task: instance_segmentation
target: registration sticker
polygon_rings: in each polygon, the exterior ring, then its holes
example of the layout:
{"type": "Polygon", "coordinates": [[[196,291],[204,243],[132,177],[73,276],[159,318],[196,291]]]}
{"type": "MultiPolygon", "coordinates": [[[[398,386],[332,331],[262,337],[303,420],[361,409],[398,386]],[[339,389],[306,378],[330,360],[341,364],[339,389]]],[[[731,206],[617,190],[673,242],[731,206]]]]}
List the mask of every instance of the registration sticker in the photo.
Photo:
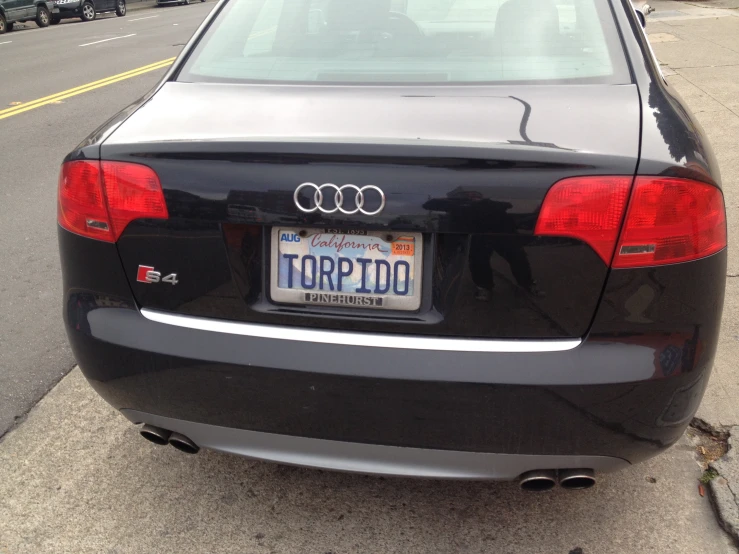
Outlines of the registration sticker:
{"type": "Polygon", "coordinates": [[[391,243],[392,250],[392,254],[398,256],[413,256],[415,248],[414,241],[412,237],[400,237],[391,243]]]}

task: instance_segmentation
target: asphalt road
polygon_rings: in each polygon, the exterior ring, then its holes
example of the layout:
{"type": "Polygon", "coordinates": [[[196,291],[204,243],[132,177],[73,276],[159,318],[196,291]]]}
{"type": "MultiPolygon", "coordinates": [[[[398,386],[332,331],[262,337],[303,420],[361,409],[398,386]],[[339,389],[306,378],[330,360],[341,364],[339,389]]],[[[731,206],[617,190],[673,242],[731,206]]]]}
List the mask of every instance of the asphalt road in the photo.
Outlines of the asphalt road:
{"type": "Polygon", "coordinates": [[[164,69],[153,71],[25,112],[3,118],[3,111],[17,102],[28,102],[176,56],[214,4],[210,3],[131,11],[123,18],[106,14],[90,24],[68,19],[57,26],[41,29],[29,24],[0,38],[0,225],[0,437],[75,365],[61,323],[61,281],[56,239],[55,192],[59,166],[63,157],[91,131],[149,90],[163,74],[164,69]]]}

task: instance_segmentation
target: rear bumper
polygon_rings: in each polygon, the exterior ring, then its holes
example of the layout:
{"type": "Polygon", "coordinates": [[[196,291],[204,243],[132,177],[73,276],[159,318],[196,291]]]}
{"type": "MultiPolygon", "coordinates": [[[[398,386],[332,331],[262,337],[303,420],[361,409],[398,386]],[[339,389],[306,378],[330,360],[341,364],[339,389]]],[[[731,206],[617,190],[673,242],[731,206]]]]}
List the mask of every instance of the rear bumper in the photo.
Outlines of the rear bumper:
{"type": "Polygon", "coordinates": [[[134,423],[145,423],[183,434],[204,448],[252,458],[285,464],[367,474],[443,479],[511,480],[528,471],[555,468],[590,468],[598,472],[616,471],[628,467],[628,462],[618,458],[598,456],[582,456],[503,454],[413,448],[336,441],[258,432],[211,425],[163,417],[130,410],[122,410],[123,415],[134,423]]]}
{"type": "MultiPolygon", "coordinates": [[[[151,319],[135,309],[101,306],[78,296],[67,315],[69,337],[83,372],[103,398],[135,420],[160,425],[164,422],[190,437],[201,446],[288,462],[304,443],[314,452],[323,441],[430,450],[509,455],[483,473],[488,477],[513,475],[509,466],[545,461],[525,456],[543,456],[558,467],[574,467],[562,457],[608,457],[633,462],[652,456],[676,441],[696,410],[708,378],[709,367],[664,378],[654,367],[660,353],[646,344],[587,341],[563,351],[560,341],[531,341],[537,351],[479,352],[370,346],[351,345],[332,340],[330,331],[323,342],[295,340],[288,329],[282,337],[268,338],[192,327],[187,317],[177,325],[151,319]],[[258,445],[263,435],[317,439],[309,444],[294,440],[290,457],[271,454],[258,445]],[[552,343],[553,351],[542,351],[547,342],[552,343]]],[[[330,453],[300,463],[347,469],[334,461],[330,453]]],[[[472,456],[480,465],[460,458],[459,477],[470,463],[478,473],[486,457],[472,456]]],[[[442,463],[428,471],[435,476],[453,471],[442,463]]],[[[412,472],[413,462],[408,461],[402,471],[412,472]]]]}
{"type": "Polygon", "coordinates": [[[82,4],[81,0],[79,1],[71,2],[59,5],[57,3],[58,12],[58,16],[62,19],[75,17],[79,17],[81,14],[81,8],[82,4]]]}

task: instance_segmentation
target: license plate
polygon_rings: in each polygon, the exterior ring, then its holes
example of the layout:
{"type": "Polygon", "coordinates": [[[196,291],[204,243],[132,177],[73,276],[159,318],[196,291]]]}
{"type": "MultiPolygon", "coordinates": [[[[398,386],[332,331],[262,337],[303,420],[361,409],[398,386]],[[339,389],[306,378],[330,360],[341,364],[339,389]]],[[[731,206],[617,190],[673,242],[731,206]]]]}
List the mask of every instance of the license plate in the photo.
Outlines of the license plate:
{"type": "Polygon", "coordinates": [[[398,233],[354,231],[343,229],[309,229],[277,227],[272,229],[271,244],[271,296],[274,301],[287,303],[325,305],[344,307],[401,310],[416,310],[421,306],[422,238],[420,233],[398,233]]]}

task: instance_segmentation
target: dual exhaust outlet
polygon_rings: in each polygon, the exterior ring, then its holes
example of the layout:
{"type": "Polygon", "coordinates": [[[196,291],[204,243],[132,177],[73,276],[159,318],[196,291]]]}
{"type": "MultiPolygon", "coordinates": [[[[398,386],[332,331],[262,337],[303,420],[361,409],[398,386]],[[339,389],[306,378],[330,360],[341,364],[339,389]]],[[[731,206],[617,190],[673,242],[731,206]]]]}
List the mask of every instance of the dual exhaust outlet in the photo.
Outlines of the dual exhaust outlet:
{"type": "Polygon", "coordinates": [[[199,447],[187,437],[179,433],[171,431],[150,425],[146,424],[141,428],[140,433],[144,438],[157,445],[166,445],[168,444],[181,451],[190,454],[195,454],[199,451],[199,447]]]}
{"type": "Polygon", "coordinates": [[[539,492],[548,491],[554,488],[557,483],[564,489],[575,490],[586,489],[592,487],[595,483],[595,477],[592,469],[566,469],[562,470],[536,470],[527,472],[521,475],[519,482],[521,489],[528,491],[539,492]]]}

